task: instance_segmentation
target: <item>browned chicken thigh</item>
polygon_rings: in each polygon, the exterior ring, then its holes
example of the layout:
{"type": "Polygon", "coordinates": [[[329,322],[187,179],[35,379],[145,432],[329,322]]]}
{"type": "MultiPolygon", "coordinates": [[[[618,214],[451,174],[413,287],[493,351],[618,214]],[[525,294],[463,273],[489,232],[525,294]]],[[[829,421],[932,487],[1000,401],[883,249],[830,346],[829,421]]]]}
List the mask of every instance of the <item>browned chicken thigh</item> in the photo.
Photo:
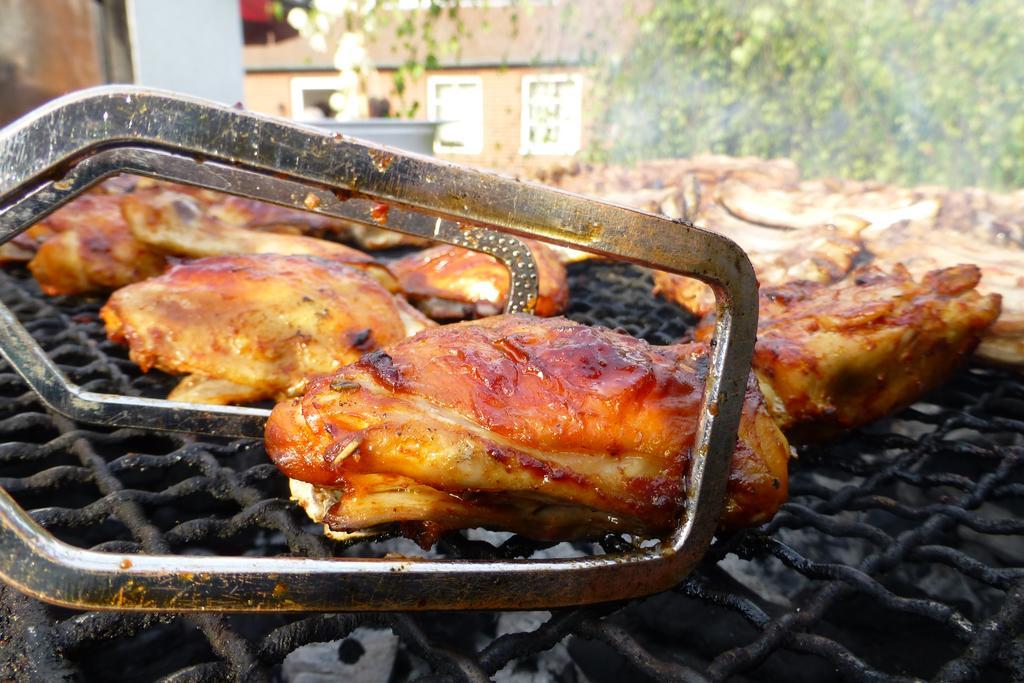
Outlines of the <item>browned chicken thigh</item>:
{"type": "MultiPolygon", "coordinates": [[[[557,319],[499,316],[435,329],[363,357],[331,377],[312,381],[305,395],[276,406],[266,431],[268,453],[293,482],[293,493],[314,520],[324,522],[330,535],[340,537],[391,522],[403,522],[404,531],[426,543],[442,530],[478,526],[511,530],[538,539],[580,538],[611,530],[656,535],[672,527],[685,496],[681,482],[690,458],[712,321],[698,330],[698,343],[657,348],[630,337],[557,319]]],[[[878,418],[917,399],[948,376],[999,314],[999,296],[977,293],[978,269],[965,266],[933,272],[919,283],[902,270],[889,275],[868,269],[856,271],[848,283],[830,286],[806,282],[763,291],[759,335],[732,467],[724,525],[754,524],[771,516],[785,497],[787,436],[799,441],[818,440],[878,418]]]]}
{"type": "MultiPolygon", "coordinates": [[[[761,289],[758,332],[753,364],[770,411],[787,436],[795,442],[816,441],[836,435],[840,431],[864,425],[909,404],[943,382],[975,348],[1000,313],[1000,295],[978,293],[980,270],[975,266],[966,265],[929,272],[918,282],[899,265],[890,274],[869,266],[855,270],[847,280],[831,286],[806,281],[761,289]]],[[[712,320],[707,318],[697,332],[697,339],[708,339],[713,332],[712,320]]]]}
{"type": "Polygon", "coordinates": [[[318,236],[331,236],[364,249],[374,250],[401,247],[424,247],[433,244],[428,240],[415,236],[323,215],[279,206],[237,196],[229,196],[209,207],[209,215],[224,222],[246,228],[318,236]]]}
{"type": "MultiPolygon", "coordinates": [[[[438,320],[454,320],[495,315],[503,310],[507,300],[510,279],[508,269],[491,255],[451,245],[440,245],[402,258],[389,265],[399,281],[401,288],[411,302],[431,317],[438,320]]],[[[568,288],[565,268],[552,250],[540,243],[530,240],[524,240],[534,256],[538,272],[538,295],[534,312],[542,317],[560,314],[568,304],[568,288]]]]}
{"type": "MultiPolygon", "coordinates": [[[[159,249],[139,242],[132,235],[122,215],[122,203],[129,195],[105,194],[89,194],[77,198],[28,231],[49,230],[56,234],[45,239],[28,266],[44,292],[51,295],[74,295],[106,292],[161,273],[167,268],[166,254],[159,249]]],[[[152,191],[141,194],[135,201],[145,201],[153,196],[152,191]]]]}
{"type": "MultiPolygon", "coordinates": [[[[784,231],[747,225],[737,227],[733,221],[716,208],[708,211],[719,215],[713,223],[716,231],[729,237],[748,253],[761,287],[774,286],[796,281],[805,281],[827,284],[843,280],[865,255],[863,245],[858,239],[849,236],[830,226],[793,231],[784,231]]],[[[654,275],[655,291],[700,317],[714,312],[715,300],[711,288],[697,279],[655,270],[654,275]]]]}
{"type": "Polygon", "coordinates": [[[123,202],[124,216],[135,238],[148,245],[174,255],[194,258],[238,254],[310,255],[334,260],[364,271],[393,292],[398,286],[388,269],[365,253],[337,243],[306,236],[257,231],[230,225],[206,215],[202,206],[191,197],[173,192],[164,192],[154,197],[136,198],[128,195],[123,202]]]}
{"type": "MultiPolygon", "coordinates": [[[[53,236],[87,226],[100,226],[96,232],[107,236],[96,239],[116,240],[113,226],[117,226],[126,232],[126,227],[121,216],[120,195],[134,187],[128,184],[132,176],[117,176],[101,183],[75,198],[8,242],[0,246],[0,263],[21,262],[30,262],[43,244],[53,236]]],[[[83,278],[81,264],[77,263],[66,272],[58,273],[64,279],[70,281],[75,279],[75,272],[83,278]]],[[[50,269],[58,267],[54,254],[68,247],[53,247],[47,257],[50,269]]],[[[74,291],[62,293],[80,293],[74,291]]]]}
{"type": "MultiPolygon", "coordinates": [[[[427,544],[441,530],[480,526],[505,529],[543,540],[586,537],[613,530],[655,535],[672,530],[685,503],[684,477],[691,461],[707,362],[705,345],[657,348],[630,336],[561,319],[543,319],[525,315],[501,315],[478,321],[435,328],[367,355],[329,377],[312,380],[304,396],[276,405],[266,429],[266,447],[273,460],[293,481],[293,491],[313,518],[342,535],[392,522],[404,523],[405,531],[427,544]]],[[[787,442],[768,414],[753,380],[747,390],[731,474],[725,524],[750,524],[769,518],[786,497],[787,442]]]]}
{"type": "Polygon", "coordinates": [[[330,372],[357,359],[363,353],[394,342],[433,323],[361,271],[330,260],[304,256],[285,256],[264,254],[205,258],[173,267],[164,275],[117,290],[100,312],[111,340],[129,344],[131,358],[145,370],[154,367],[171,373],[191,375],[168,398],[185,401],[216,403],[243,402],[286,397],[302,390],[309,376],[330,372]]]}
{"type": "MultiPolygon", "coordinates": [[[[158,191],[154,182],[143,183],[143,187],[136,187],[138,181],[146,179],[125,175],[108,179],[89,189],[0,247],[0,263],[29,262],[46,241],[56,235],[90,226],[101,226],[94,233],[106,236],[97,238],[95,251],[99,251],[102,240],[124,244],[126,238],[121,236],[121,232],[127,234],[127,228],[122,217],[120,196],[137,190],[141,196],[154,196],[158,191]],[[121,230],[115,231],[112,226],[118,226],[121,230]]],[[[67,281],[74,281],[77,277],[88,283],[88,276],[83,273],[81,261],[76,255],[74,263],[63,265],[55,255],[68,248],[77,248],[70,242],[66,242],[60,247],[51,247],[47,266],[57,275],[67,281]]],[[[79,287],[79,291],[62,292],[70,294],[104,290],[103,286],[93,282],[93,287],[79,287]]],[[[160,188],[167,186],[186,190],[186,187],[161,182],[160,188]]]]}

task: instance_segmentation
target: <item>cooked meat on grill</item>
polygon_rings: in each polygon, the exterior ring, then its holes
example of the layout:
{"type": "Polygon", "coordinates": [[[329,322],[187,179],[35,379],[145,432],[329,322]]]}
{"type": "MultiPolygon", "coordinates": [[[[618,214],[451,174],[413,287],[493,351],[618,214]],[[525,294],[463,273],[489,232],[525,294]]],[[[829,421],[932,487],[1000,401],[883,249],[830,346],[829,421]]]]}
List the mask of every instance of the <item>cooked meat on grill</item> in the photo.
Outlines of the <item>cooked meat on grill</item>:
{"type": "MultiPolygon", "coordinates": [[[[167,259],[163,251],[137,241],[132,235],[121,213],[121,202],[130,195],[92,194],[80,196],[28,231],[51,230],[56,233],[46,239],[28,265],[43,291],[50,295],[76,295],[106,292],[161,273],[167,268],[167,259]]],[[[147,201],[151,194],[147,193],[135,201],[147,201]]]]}
{"type": "Polygon", "coordinates": [[[926,278],[929,271],[969,262],[980,268],[981,279],[976,289],[983,294],[997,293],[1002,299],[1002,311],[997,320],[986,330],[976,355],[987,361],[1024,369],[1024,248],[1014,240],[1001,240],[995,234],[979,229],[939,229],[930,224],[905,222],[889,225],[872,225],[861,231],[860,236],[873,256],[872,263],[886,270],[897,264],[904,267],[916,278],[926,278]]]}
{"type": "Polygon", "coordinates": [[[0,246],[0,264],[27,263],[33,258],[42,244],[57,233],[48,226],[42,222],[30,227],[0,246]]]}
{"type": "Polygon", "coordinates": [[[55,235],[87,224],[110,225],[123,225],[120,208],[120,198],[109,194],[109,183],[103,183],[72,200],[0,247],[0,262],[27,262],[31,260],[45,241],[55,235]]]}
{"type": "Polygon", "coordinates": [[[940,205],[933,199],[921,199],[914,191],[881,185],[870,189],[855,183],[843,183],[831,187],[825,183],[803,183],[795,189],[771,189],[751,187],[745,183],[730,179],[718,188],[718,201],[729,213],[748,223],[784,229],[816,228],[839,221],[844,217],[852,217],[876,225],[887,225],[906,220],[924,220],[936,217],[940,205]],[[842,185],[853,185],[849,189],[842,185]]]}
{"type": "Polygon", "coordinates": [[[208,215],[218,220],[238,227],[259,228],[271,226],[292,226],[296,234],[306,234],[321,235],[333,232],[339,227],[337,218],[280,206],[243,197],[226,195],[208,207],[208,215]]]}
{"type": "MultiPolygon", "coordinates": [[[[996,293],[1002,296],[1002,312],[998,320],[987,328],[976,354],[980,359],[1024,368],[1024,249],[1008,227],[1002,233],[992,225],[954,226],[924,221],[893,221],[876,219],[874,223],[852,217],[836,218],[838,225],[785,231],[765,228],[725,217],[720,209],[711,208],[705,214],[710,220],[704,225],[736,241],[750,256],[761,285],[770,287],[805,280],[826,284],[848,278],[854,266],[872,263],[887,272],[905,266],[914,278],[923,279],[932,271],[968,263],[980,267],[982,278],[976,289],[983,294],[996,293]]],[[[698,281],[680,276],[655,272],[655,291],[700,316],[710,313],[715,305],[710,288],[698,281]]],[[[914,210],[925,202],[919,202],[906,208],[914,210]]]]}
{"type": "MultiPolygon", "coordinates": [[[[975,348],[986,330],[1000,314],[1000,300],[997,294],[981,295],[976,288],[981,274],[976,266],[966,265],[929,272],[918,282],[901,266],[887,274],[873,267],[858,268],[849,279],[833,286],[803,281],[760,290],[758,337],[752,362],[770,411],[788,438],[795,442],[817,441],[865,424],[908,405],[943,382],[975,348]]],[[[697,340],[709,339],[714,331],[709,318],[696,331],[697,340]]]]}
{"type": "MultiPolygon", "coordinates": [[[[774,286],[796,281],[806,281],[825,284],[836,282],[844,278],[865,256],[863,245],[858,239],[849,237],[830,227],[792,231],[782,231],[754,226],[737,226],[727,220],[716,223],[716,231],[726,235],[748,253],[761,286],[774,286]]],[[[715,299],[711,288],[698,280],[661,271],[654,271],[655,292],[677,303],[697,316],[704,316],[714,311],[715,299]]]]}
{"type": "MultiPolygon", "coordinates": [[[[1002,315],[987,331],[975,355],[994,363],[1024,368],[1024,254],[1024,192],[998,193],[975,189],[955,191],[942,187],[901,188],[876,182],[835,179],[799,180],[799,171],[787,160],[693,158],[638,163],[634,168],[601,167],[556,174],[559,186],[625,204],[683,218],[732,238],[750,254],[762,286],[773,286],[804,279],[826,283],[857,265],[872,262],[887,271],[902,262],[918,280],[931,271],[971,262],[983,270],[978,291],[1002,295],[1002,315]],[[832,231],[826,242],[812,247],[813,240],[832,231]],[[848,248],[852,261],[840,252],[848,248]]],[[[701,316],[713,309],[711,290],[699,282],[656,273],[657,290],[701,316]]]]}
{"type": "MultiPolygon", "coordinates": [[[[425,544],[446,529],[479,526],[499,528],[542,539],[583,537],[610,530],[656,535],[671,527],[684,495],[680,482],[692,444],[711,322],[700,329],[695,344],[657,348],[627,336],[563,321],[497,315],[479,322],[437,328],[366,356],[332,376],[311,381],[305,396],[277,405],[267,427],[267,452],[293,481],[293,493],[314,520],[323,522],[335,537],[396,521],[425,544]]],[[[820,440],[882,416],[917,399],[948,376],[999,313],[999,296],[977,294],[978,269],[963,266],[932,273],[917,283],[903,270],[887,275],[872,269],[858,269],[850,281],[834,286],[805,282],[765,290],[754,364],[758,386],[748,388],[730,486],[725,524],[755,523],[769,517],[785,497],[786,442],[777,429],[797,441],[820,440]]]]}
{"type": "Polygon", "coordinates": [[[28,265],[44,293],[51,295],[77,295],[103,293],[162,273],[167,268],[167,259],[164,253],[134,239],[124,225],[92,223],[54,236],[45,241],[28,265]]]}
{"type": "Polygon", "coordinates": [[[154,367],[171,373],[190,375],[170,399],[217,402],[283,398],[302,390],[308,377],[333,371],[359,357],[433,324],[362,271],[328,259],[267,254],[213,257],[176,265],[163,275],[125,287],[115,292],[101,311],[110,339],[129,345],[131,359],[145,370],[154,367]],[[216,385],[207,384],[206,379],[218,380],[216,385]]]}
{"type": "MultiPolygon", "coordinates": [[[[295,482],[292,489],[314,519],[339,536],[398,521],[425,545],[444,530],[480,526],[510,530],[539,540],[591,537],[606,531],[625,531],[652,536],[674,528],[687,494],[683,482],[693,451],[700,400],[707,369],[706,344],[656,348],[630,336],[561,319],[546,319],[518,314],[434,328],[373,353],[329,376],[311,380],[304,395],[276,405],[266,428],[266,448],[276,465],[295,482]]],[[[767,412],[755,381],[747,389],[731,474],[724,524],[752,524],[769,518],[785,498],[789,445],[767,412]]]]}
{"type": "Polygon", "coordinates": [[[315,236],[329,235],[346,242],[355,244],[363,249],[376,250],[400,247],[424,247],[433,244],[429,240],[377,227],[365,225],[326,215],[302,211],[236,196],[228,196],[209,207],[209,215],[232,225],[265,231],[285,232],[315,236]]]}
{"type": "MultiPolygon", "coordinates": [[[[142,196],[155,196],[161,189],[173,188],[179,191],[189,191],[195,188],[129,175],[120,175],[108,179],[89,189],[0,247],[0,263],[29,262],[44,242],[52,236],[90,224],[112,225],[123,224],[121,213],[121,195],[137,191],[142,196]]],[[[214,194],[204,190],[199,192],[214,194]]]]}
{"type": "MultiPolygon", "coordinates": [[[[497,314],[503,310],[507,300],[510,278],[507,268],[499,261],[490,255],[451,245],[440,245],[399,259],[390,265],[403,291],[411,302],[431,317],[438,320],[451,320],[483,317],[497,314]]],[[[531,240],[525,240],[536,261],[538,276],[538,296],[535,309],[536,315],[551,316],[561,313],[568,304],[568,288],[565,268],[554,253],[544,245],[531,240]]]]}
{"type": "Polygon", "coordinates": [[[337,243],[304,236],[255,231],[230,225],[206,215],[200,204],[188,196],[171,192],[163,192],[158,196],[141,198],[126,196],[123,203],[124,216],[134,236],[142,242],[174,255],[192,257],[202,257],[247,254],[311,255],[330,259],[363,270],[391,291],[397,291],[397,283],[387,268],[365,253],[337,243]]]}

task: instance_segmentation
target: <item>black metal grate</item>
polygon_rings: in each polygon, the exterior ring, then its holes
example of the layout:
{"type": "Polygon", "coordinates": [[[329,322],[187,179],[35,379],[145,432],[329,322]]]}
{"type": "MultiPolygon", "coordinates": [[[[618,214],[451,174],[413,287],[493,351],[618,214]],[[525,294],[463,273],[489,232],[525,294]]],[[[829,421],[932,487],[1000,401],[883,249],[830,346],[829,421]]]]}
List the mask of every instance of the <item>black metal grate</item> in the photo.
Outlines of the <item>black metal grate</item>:
{"type": "MultiPolygon", "coordinates": [[[[0,654],[3,676],[21,680],[294,680],[293,652],[306,644],[345,640],[337,651],[338,665],[374,661],[382,633],[390,649],[374,679],[550,679],[570,681],[667,680],[1013,680],[1024,676],[1024,643],[1018,638],[1024,611],[1024,381],[1008,373],[972,367],[914,408],[830,447],[805,450],[791,468],[791,500],[769,525],[718,539],[700,570],[671,592],[625,604],[533,613],[262,615],[146,615],[72,611],[42,604],[0,585],[0,654]]],[[[267,460],[259,443],[85,427],[48,413],[10,369],[0,366],[0,483],[52,533],[74,545],[109,551],[324,556],[402,549],[402,541],[347,547],[327,541],[287,499],[285,480],[267,460]]],[[[121,348],[106,342],[95,302],[44,298],[24,273],[0,274],[0,293],[73,380],[90,389],[161,396],[172,381],[158,374],[140,375],[121,348]]],[[[650,296],[650,279],[629,265],[578,264],[570,269],[574,319],[619,327],[659,344],[678,339],[688,328],[679,310],[650,296]]],[[[459,557],[517,556],[556,551],[517,538],[451,534],[440,543],[441,552],[459,557]]]]}

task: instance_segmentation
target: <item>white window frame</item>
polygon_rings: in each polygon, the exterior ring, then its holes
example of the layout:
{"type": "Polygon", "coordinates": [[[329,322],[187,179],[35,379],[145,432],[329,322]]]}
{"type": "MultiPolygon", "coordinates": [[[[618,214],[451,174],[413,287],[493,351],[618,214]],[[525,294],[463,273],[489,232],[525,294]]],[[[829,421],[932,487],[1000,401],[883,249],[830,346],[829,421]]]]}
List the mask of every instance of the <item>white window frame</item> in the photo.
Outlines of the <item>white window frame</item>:
{"type": "Polygon", "coordinates": [[[308,77],[293,77],[290,82],[291,100],[291,117],[296,120],[310,120],[302,118],[305,108],[303,95],[306,90],[327,90],[338,91],[342,84],[342,78],[335,76],[312,76],[308,77]]]}
{"type": "Polygon", "coordinates": [[[520,122],[521,136],[519,154],[525,156],[531,155],[570,156],[580,151],[582,139],[582,78],[580,74],[537,74],[533,75],[523,75],[521,83],[521,118],[520,122]],[[529,138],[530,126],[529,116],[530,112],[530,86],[536,83],[561,83],[570,82],[575,84],[578,98],[577,104],[577,114],[574,128],[570,130],[568,136],[571,140],[566,143],[556,144],[543,144],[531,143],[529,138]]]}
{"type": "Polygon", "coordinates": [[[439,85],[473,85],[477,86],[478,95],[475,107],[475,117],[480,123],[478,137],[459,148],[455,148],[448,146],[440,146],[439,142],[435,139],[434,152],[438,154],[462,154],[473,155],[480,154],[483,149],[484,128],[483,87],[481,76],[461,75],[457,76],[429,76],[427,80],[427,117],[433,117],[437,98],[434,88],[439,85]]]}

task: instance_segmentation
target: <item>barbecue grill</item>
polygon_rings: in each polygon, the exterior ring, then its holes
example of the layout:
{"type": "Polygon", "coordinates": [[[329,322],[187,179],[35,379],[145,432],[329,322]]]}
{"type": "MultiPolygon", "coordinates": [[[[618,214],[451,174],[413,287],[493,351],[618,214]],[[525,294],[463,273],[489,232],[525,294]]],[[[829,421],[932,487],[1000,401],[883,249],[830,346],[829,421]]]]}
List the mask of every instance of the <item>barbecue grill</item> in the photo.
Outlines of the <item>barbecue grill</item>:
{"type": "MultiPolygon", "coordinates": [[[[168,680],[275,679],[307,644],[331,642],[321,653],[345,671],[342,659],[384,662],[378,679],[406,680],[424,675],[465,681],[533,672],[557,680],[609,681],[627,675],[672,680],[1015,680],[1024,674],[1024,650],[1018,637],[1024,604],[1024,382],[1007,372],[971,367],[915,407],[835,445],[805,449],[791,467],[791,499],[768,525],[718,538],[696,572],[671,591],[633,602],[537,613],[488,612],[397,614],[189,615],[82,612],[52,607],[0,586],[0,630],[5,673],[36,680],[168,680]]],[[[346,545],[328,541],[287,498],[287,482],[268,461],[259,441],[201,438],[129,429],[94,429],[51,414],[16,375],[5,367],[0,376],[0,482],[49,532],[74,545],[124,553],[328,556],[380,554],[409,548],[398,541],[346,545]]],[[[26,272],[0,273],[0,295],[71,378],[94,390],[157,397],[173,386],[173,379],[155,372],[141,374],[122,348],[106,340],[96,301],[43,297],[26,272]]],[[[650,295],[651,282],[638,268],[620,264],[578,264],[571,267],[572,319],[620,328],[658,344],[676,339],[688,329],[683,311],[650,295]]],[[[564,549],[509,536],[449,533],[437,547],[446,557],[495,559],[557,554],[564,549]]],[[[624,541],[609,536],[603,543],[616,550],[624,541]]]]}
{"type": "MultiPolygon", "coordinates": [[[[670,590],[642,600],[538,612],[247,615],[85,612],[47,605],[0,585],[0,635],[6,673],[28,679],[216,680],[294,678],[311,644],[332,643],[318,655],[337,668],[377,662],[379,678],[402,680],[426,676],[465,680],[536,675],[544,679],[605,681],[628,675],[680,680],[877,680],[931,678],[942,680],[1011,680],[1024,676],[1024,662],[1017,636],[1024,608],[1024,523],[1018,521],[1024,490],[1019,465],[1024,453],[1024,382],[1009,373],[976,367],[963,370],[944,388],[897,416],[828,447],[806,448],[791,466],[791,498],[771,523],[717,538],[694,573],[670,590]]],[[[287,481],[269,462],[258,440],[195,436],[80,424],[52,412],[11,368],[0,370],[0,484],[44,529],[73,546],[121,554],[130,566],[132,555],[356,557],[412,552],[406,540],[332,543],[287,498],[287,481]]],[[[107,341],[97,314],[100,302],[73,298],[44,298],[24,271],[0,272],[0,296],[63,372],[84,390],[142,397],[163,397],[174,380],[158,373],[141,374],[122,348],[107,341]]],[[[570,267],[571,319],[625,330],[655,343],[676,342],[692,322],[675,306],[652,298],[650,278],[632,265],[584,263],[570,267]]],[[[540,544],[505,534],[446,534],[433,555],[457,559],[559,558],[589,550],[567,544],[540,544]]],[[[605,553],[633,552],[628,539],[610,535],[599,544],[605,553]]]]}

